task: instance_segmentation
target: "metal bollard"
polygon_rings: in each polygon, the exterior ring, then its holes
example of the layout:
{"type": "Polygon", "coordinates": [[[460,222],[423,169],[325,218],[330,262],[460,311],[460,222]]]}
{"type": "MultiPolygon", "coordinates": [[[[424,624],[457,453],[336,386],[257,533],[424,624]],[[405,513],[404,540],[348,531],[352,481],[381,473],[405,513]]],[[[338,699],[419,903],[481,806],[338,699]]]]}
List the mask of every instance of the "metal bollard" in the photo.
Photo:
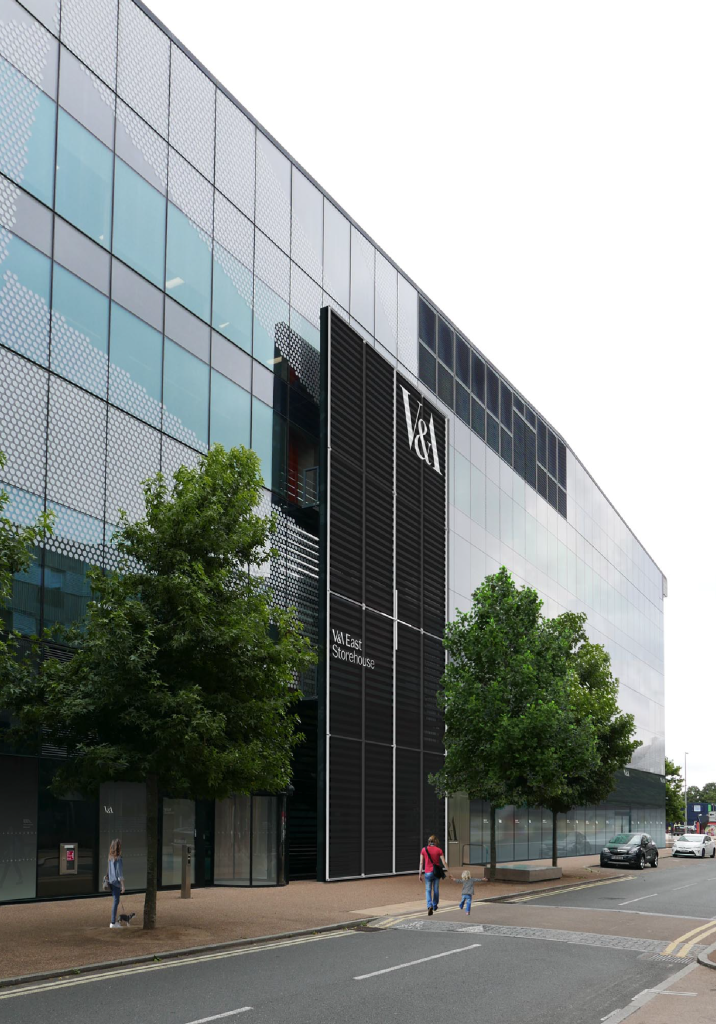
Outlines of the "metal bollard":
{"type": "Polygon", "coordinates": [[[187,899],[191,898],[191,846],[184,844],[182,845],[181,866],[182,871],[181,876],[181,899],[187,899]]]}

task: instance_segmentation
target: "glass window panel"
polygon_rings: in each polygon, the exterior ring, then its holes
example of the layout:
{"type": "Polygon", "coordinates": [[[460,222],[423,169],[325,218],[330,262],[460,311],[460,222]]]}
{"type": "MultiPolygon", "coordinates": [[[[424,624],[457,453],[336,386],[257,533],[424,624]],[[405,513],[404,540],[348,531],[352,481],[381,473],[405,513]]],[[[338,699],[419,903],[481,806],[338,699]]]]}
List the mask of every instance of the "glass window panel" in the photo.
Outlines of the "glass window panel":
{"type": "Polygon", "coordinates": [[[227,450],[238,446],[250,447],[251,397],[248,392],[213,369],[211,375],[211,444],[220,443],[227,450]]]}
{"type": "Polygon", "coordinates": [[[486,389],[487,397],[487,408],[490,413],[498,419],[500,414],[499,401],[499,393],[500,383],[497,374],[489,367],[487,367],[487,385],[486,389]]]}
{"type": "Polygon", "coordinates": [[[208,441],[209,369],[206,364],[174,342],[165,338],[163,400],[165,409],[163,430],[193,448],[206,448],[208,441]]]}
{"type": "Polygon", "coordinates": [[[278,839],[277,798],[268,796],[253,796],[252,885],[276,884],[278,867],[278,839]]]}
{"type": "Polygon", "coordinates": [[[470,424],[470,407],[471,397],[468,391],[456,380],[455,385],[455,410],[459,417],[469,426],[470,424]]]}
{"type": "Polygon", "coordinates": [[[111,309],[109,400],[114,404],[158,428],[161,422],[162,337],[160,333],[113,302],[111,309]]]}
{"type": "Polygon", "coordinates": [[[56,372],[100,396],[105,398],[107,387],[107,362],[109,319],[109,301],[107,297],[55,263],[52,300],[53,315],[52,326],[51,366],[56,372]]]}
{"type": "Polygon", "coordinates": [[[529,812],[527,808],[520,808],[515,810],[514,825],[514,856],[516,860],[526,860],[529,856],[529,833],[530,827],[529,816],[529,812]]]}
{"type": "Polygon", "coordinates": [[[157,286],[162,287],[164,280],[164,266],[166,198],[122,161],[117,158],[115,167],[113,253],[157,286]]]}
{"type": "Polygon", "coordinates": [[[441,361],[452,370],[454,362],[454,336],[450,327],[440,316],[438,319],[438,354],[441,361]]]}
{"type": "Polygon", "coordinates": [[[294,333],[299,335],[302,339],[310,344],[313,349],[320,350],[320,330],[298,312],[292,308],[290,310],[290,323],[291,329],[294,333]]]}
{"type": "Polygon", "coordinates": [[[193,856],[195,839],[195,805],[193,800],[163,798],[162,841],[162,860],[161,885],[181,885],[182,865],[182,846],[189,846],[192,852],[191,861],[191,883],[195,882],[195,857],[193,856]]]}
{"type": "Polygon", "coordinates": [[[436,372],[436,359],[423,345],[419,345],[419,374],[420,380],[428,386],[431,391],[435,392],[437,387],[436,372]]]}
{"type": "Polygon", "coordinates": [[[44,578],[44,627],[50,628],[57,623],[68,626],[81,621],[85,617],[91,592],[86,573],[91,566],[102,564],[103,554],[104,526],[100,520],[48,500],[48,507],[55,512],[54,530],[53,537],[45,551],[44,578]]]}
{"type": "Polygon", "coordinates": [[[511,431],[512,429],[512,393],[504,383],[501,384],[501,419],[502,425],[511,431]]]}
{"type": "Polygon", "coordinates": [[[253,219],[255,198],[256,132],[255,126],[241,110],[218,89],[217,94],[216,125],[216,186],[246,215],[253,219]]]}
{"type": "Polygon", "coordinates": [[[215,105],[215,86],[193,61],[176,45],[171,46],[169,133],[169,142],[209,179],[213,181],[214,171],[215,105]]]}
{"type": "Polygon", "coordinates": [[[438,397],[448,406],[452,409],[454,405],[454,378],[452,372],[444,367],[439,361],[438,364],[438,397]]]}
{"type": "Polygon", "coordinates": [[[265,365],[273,368],[278,357],[276,350],[277,331],[282,329],[287,331],[289,323],[289,304],[278,296],[260,280],[256,277],[255,284],[253,351],[254,357],[265,365]]]}
{"type": "Polygon", "coordinates": [[[472,430],[476,432],[484,441],[485,438],[485,411],[482,405],[479,404],[476,399],[472,398],[471,403],[471,424],[472,430]]]}
{"type": "Polygon", "coordinates": [[[296,167],[292,167],[292,225],[291,248],[292,259],[310,275],[317,282],[322,281],[323,223],[323,195],[296,167]]]}
{"type": "Polygon", "coordinates": [[[273,415],[273,409],[262,402],[253,395],[252,400],[252,437],[251,446],[261,460],[261,471],[265,486],[271,488],[272,478],[273,415]]]}
{"type": "Polygon", "coordinates": [[[351,226],[351,278],[350,313],[372,334],[374,330],[375,253],[374,247],[355,227],[351,226]]]}
{"type": "Polygon", "coordinates": [[[256,224],[286,253],[290,252],[291,165],[287,157],[260,132],[258,131],[256,149],[256,224]]]}
{"type": "Polygon", "coordinates": [[[66,49],[62,47],[60,65],[59,102],[61,106],[109,148],[114,148],[114,97],[99,80],[89,73],[85,67],[66,49]]]}
{"type": "Polygon", "coordinates": [[[110,240],[113,156],[107,148],[65,112],[60,110],[58,116],[57,162],[56,175],[56,211],[105,248],[109,248],[110,240]]]}
{"type": "Polygon", "coordinates": [[[119,837],[122,843],[123,873],[127,890],[144,889],[146,885],[147,863],[146,810],[146,787],[144,783],[121,782],[107,782],[100,785],[99,800],[99,859],[100,869],[98,873],[99,889],[106,870],[103,866],[113,839],[119,837]]]}
{"type": "Polygon", "coordinates": [[[130,0],[119,0],[119,33],[117,83],[117,91],[141,117],[165,138],[167,138],[169,97],[170,41],[166,33],[130,0]]]}
{"type": "Polygon", "coordinates": [[[48,206],[52,206],[55,154],[55,103],[4,60],[0,58],[0,171],[11,180],[25,188],[48,206]]]}
{"type": "Polygon", "coordinates": [[[489,413],[487,416],[487,442],[494,451],[499,453],[499,423],[489,413]]]}
{"type": "Polygon", "coordinates": [[[501,434],[500,441],[500,452],[503,459],[510,465],[512,464],[512,439],[505,429],[501,427],[500,434],[501,434]]]}
{"type": "Polygon", "coordinates": [[[0,251],[0,322],[2,326],[2,343],[46,367],[48,362],[49,330],[50,260],[45,256],[19,238],[8,234],[3,247],[0,251]]]}
{"type": "Polygon", "coordinates": [[[251,858],[251,796],[232,796],[215,803],[214,885],[230,884],[249,885],[251,880],[250,874],[251,858]]]}
{"type": "Polygon", "coordinates": [[[211,294],[211,249],[206,235],[190,221],[187,216],[170,203],[168,207],[166,263],[166,291],[176,300],[207,322],[210,316],[211,294]]]}
{"type": "Polygon", "coordinates": [[[344,309],[348,309],[350,298],[350,223],[332,204],[324,200],[324,261],[323,288],[340,303],[344,309]]]}
{"type": "Polygon", "coordinates": [[[251,272],[219,245],[215,243],[213,287],[213,327],[250,354],[252,346],[252,330],[253,276],[251,272]]]}
{"type": "Polygon", "coordinates": [[[456,374],[459,380],[469,389],[470,387],[470,348],[463,339],[456,335],[455,338],[455,364],[456,374]]]}
{"type": "Polygon", "coordinates": [[[471,466],[469,461],[456,450],[454,454],[455,492],[455,506],[466,515],[470,516],[471,486],[471,466]]]}
{"type": "Polygon", "coordinates": [[[3,779],[12,780],[12,784],[0,786],[0,902],[11,900],[32,899],[36,894],[37,840],[37,804],[38,798],[37,775],[37,762],[36,758],[0,756],[0,771],[3,779]]]}
{"type": "Polygon", "coordinates": [[[485,364],[474,351],[472,354],[472,380],[471,384],[473,392],[483,405],[485,401],[485,364]]]}
{"type": "Polygon", "coordinates": [[[513,861],[514,857],[514,824],[515,808],[511,806],[498,809],[496,816],[496,828],[497,862],[513,861]]]}
{"type": "Polygon", "coordinates": [[[436,351],[436,328],[437,318],[435,313],[422,298],[419,298],[419,337],[422,342],[430,348],[433,352],[436,351]]]}

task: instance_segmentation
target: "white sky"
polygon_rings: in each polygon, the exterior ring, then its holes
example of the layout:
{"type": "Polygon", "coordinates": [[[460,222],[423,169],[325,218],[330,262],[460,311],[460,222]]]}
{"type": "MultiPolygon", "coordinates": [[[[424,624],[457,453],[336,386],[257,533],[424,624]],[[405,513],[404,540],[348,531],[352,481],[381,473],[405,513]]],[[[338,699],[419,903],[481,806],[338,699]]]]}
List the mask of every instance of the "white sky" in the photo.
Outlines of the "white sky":
{"type": "Polygon", "coordinates": [[[716,4],[694,0],[687,5],[654,0],[517,0],[427,3],[228,0],[148,0],[150,8],[485,353],[560,431],[669,579],[666,603],[667,755],[681,764],[688,749],[688,784],[716,780],[716,690],[710,650],[711,630],[716,629],[714,527],[716,413],[713,405],[716,236],[716,146],[714,131],[716,4]]]}

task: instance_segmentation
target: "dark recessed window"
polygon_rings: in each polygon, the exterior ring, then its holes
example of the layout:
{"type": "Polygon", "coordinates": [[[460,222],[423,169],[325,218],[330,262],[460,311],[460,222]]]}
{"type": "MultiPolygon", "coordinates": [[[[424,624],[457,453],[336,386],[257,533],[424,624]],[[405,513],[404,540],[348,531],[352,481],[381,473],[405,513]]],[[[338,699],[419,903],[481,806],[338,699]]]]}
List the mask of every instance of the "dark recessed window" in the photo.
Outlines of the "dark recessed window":
{"type": "Polygon", "coordinates": [[[455,369],[457,378],[469,389],[470,387],[470,350],[468,345],[463,339],[456,335],[455,338],[455,369]]]}
{"type": "Polygon", "coordinates": [[[513,397],[513,406],[515,410],[523,416],[524,416],[525,412],[525,408],[524,404],[521,399],[517,398],[519,397],[515,395],[513,397]]]}
{"type": "Polygon", "coordinates": [[[549,476],[547,481],[548,485],[548,502],[557,510],[557,483],[549,476]]]}
{"type": "Polygon", "coordinates": [[[537,424],[537,419],[535,414],[527,405],[525,408],[525,417],[528,423],[535,429],[537,424]]]}
{"type": "Polygon", "coordinates": [[[499,454],[499,425],[497,420],[488,413],[487,418],[487,442],[493,450],[499,454]]]}
{"type": "Polygon", "coordinates": [[[487,367],[487,399],[486,403],[488,411],[492,413],[495,417],[499,419],[500,410],[499,407],[499,379],[496,373],[489,367],[487,367]]]}
{"type": "Polygon", "coordinates": [[[474,353],[472,353],[472,392],[484,405],[485,399],[485,363],[474,353]]]}
{"type": "Polygon", "coordinates": [[[540,419],[537,424],[537,460],[540,465],[546,468],[547,466],[547,429],[545,424],[540,419]]]}
{"type": "Polygon", "coordinates": [[[524,468],[524,433],[529,429],[524,422],[519,416],[515,416],[513,428],[513,466],[515,470],[523,479],[525,475],[524,468]]]}
{"type": "Polygon", "coordinates": [[[472,430],[484,440],[485,438],[485,411],[482,405],[477,402],[475,398],[472,398],[472,430]]]}
{"type": "Polygon", "coordinates": [[[556,479],[557,475],[557,439],[553,432],[549,429],[548,434],[548,462],[547,467],[550,474],[556,479]]]}
{"type": "Polygon", "coordinates": [[[423,345],[419,345],[419,376],[421,381],[426,384],[431,391],[436,392],[436,357],[426,349],[423,345]]]}
{"type": "Polygon", "coordinates": [[[452,370],[454,363],[454,352],[453,354],[454,338],[453,333],[451,329],[442,318],[438,318],[438,354],[441,361],[452,370]]]}
{"type": "Polygon", "coordinates": [[[512,465],[512,436],[503,428],[500,429],[500,452],[501,456],[508,464],[512,465]]]}
{"type": "Polygon", "coordinates": [[[501,384],[500,396],[501,394],[501,419],[502,425],[511,431],[512,429],[512,393],[504,383],[501,384]]]}
{"type": "Polygon", "coordinates": [[[536,475],[537,471],[536,462],[536,436],[533,430],[526,426],[524,430],[524,473],[525,479],[534,489],[536,486],[536,475]]]}
{"type": "Polygon", "coordinates": [[[566,455],[566,446],[562,441],[558,441],[558,483],[564,488],[566,488],[566,466],[567,462],[566,455]]]}
{"type": "Polygon", "coordinates": [[[469,427],[470,423],[470,394],[456,379],[455,384],[455,412],[469,427]]]}
{"type": "Polygon", "coordinates": [[[436,349],[436,324],[437,318],[435,313],[422,298],[419,301],[419,334],[420,340],[434,352],[436,349]]]}
{"type": "Polygon", "coordinates": [[[558,504],[558,511],[563,517],[567,518],[567,499],[566,492],[560,487],[558,490],[558,494],[557,498],[558,504]]]}
{"type": "Polygon", "coordinates": [[[439,397],[450,409],[454,408],[453,388],[454,382],[453,374],[438,362],[438,388],[437,393],[439,397]]]}
{"type": "Polygon", "coordinates": [[[545,470],[538,466],[537,469],[537,491],[543,498],[547,499],[547,475],[545,470]]]}

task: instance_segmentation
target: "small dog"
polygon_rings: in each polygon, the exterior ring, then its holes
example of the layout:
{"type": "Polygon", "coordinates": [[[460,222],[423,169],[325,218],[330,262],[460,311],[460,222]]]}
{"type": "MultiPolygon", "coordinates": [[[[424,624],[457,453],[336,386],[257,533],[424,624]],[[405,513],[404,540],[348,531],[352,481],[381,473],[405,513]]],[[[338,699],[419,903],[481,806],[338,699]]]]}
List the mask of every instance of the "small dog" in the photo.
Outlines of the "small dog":
{"type": "Polygon", "coordinates": [[[131,920],[137,914],[134,912],[128,914],[126,913],[122,913],[118,915],[119,920],[120,924],[124,923],[129,927],[131,920]]]}

